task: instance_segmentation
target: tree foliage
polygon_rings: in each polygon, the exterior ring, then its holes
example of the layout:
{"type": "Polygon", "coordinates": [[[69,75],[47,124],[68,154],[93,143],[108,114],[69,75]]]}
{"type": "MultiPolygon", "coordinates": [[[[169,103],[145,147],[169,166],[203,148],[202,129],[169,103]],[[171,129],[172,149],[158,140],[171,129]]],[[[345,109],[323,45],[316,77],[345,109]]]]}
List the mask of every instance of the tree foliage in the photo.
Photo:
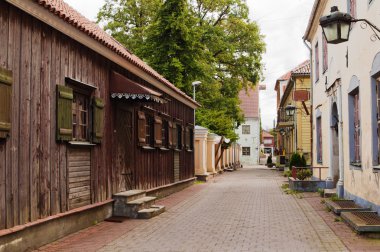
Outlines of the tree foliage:
{"type": "Polygon", "coordinates": [[[192,89],[191,83],[196,80],[202,81],[202,85],[197,88],[197,100],[202,106],[197,112],[197,123],[219,134],[230,138],[237,139],[233,129],[243,121],[244,117],[239,107],[238,93],[242,89],[252,87],[259,82],[262,76],[262,55],[265,50],[263,38],[256,23],[249,20],[248,16],[249,10],[244,0],[112,0],[107,0],[98,15],[98,20],[110,34],[140,57],[170,81],[190,96],[192,89]]]}

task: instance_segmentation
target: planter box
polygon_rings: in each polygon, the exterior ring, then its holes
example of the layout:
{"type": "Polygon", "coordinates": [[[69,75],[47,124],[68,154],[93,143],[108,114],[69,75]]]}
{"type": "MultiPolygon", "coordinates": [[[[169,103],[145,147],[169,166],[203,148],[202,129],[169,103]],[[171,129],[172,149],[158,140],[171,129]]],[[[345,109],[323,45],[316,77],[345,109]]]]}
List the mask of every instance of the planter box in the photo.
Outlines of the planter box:
{"type": "Polygon", "coordinates": [[[317,192],[318,188],[326,189],[326,184],[325,180],[306,180],[302,181],[297,179],[292,178],[294,177],[289,177],[289,187],[290,189],[295,191],[310,192],[317,192]]]}

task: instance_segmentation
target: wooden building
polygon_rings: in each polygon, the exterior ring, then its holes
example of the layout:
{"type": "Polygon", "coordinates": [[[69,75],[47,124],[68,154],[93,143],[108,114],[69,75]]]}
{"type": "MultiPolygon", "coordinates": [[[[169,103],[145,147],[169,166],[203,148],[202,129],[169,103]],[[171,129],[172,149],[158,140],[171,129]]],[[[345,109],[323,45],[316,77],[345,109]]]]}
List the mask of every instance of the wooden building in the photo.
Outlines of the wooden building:
{"type": "Polygon", "coordinates": [[[9,0],[0,2],[0,231],[21,225],[81,207],[89,206],[110,200],[114,193],[131,189],[151,189],[194,178],[193,130],[194,109],[199,105],[112,38],[96,25],[86,19],[61,0],[9,0]]]}

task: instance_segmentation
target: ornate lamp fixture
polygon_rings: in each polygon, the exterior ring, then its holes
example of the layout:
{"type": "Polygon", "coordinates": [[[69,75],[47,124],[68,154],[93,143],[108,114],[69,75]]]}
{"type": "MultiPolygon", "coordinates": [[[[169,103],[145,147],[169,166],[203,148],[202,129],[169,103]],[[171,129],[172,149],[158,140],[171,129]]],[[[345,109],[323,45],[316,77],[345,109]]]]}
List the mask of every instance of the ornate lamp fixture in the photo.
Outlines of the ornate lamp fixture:
{"type": "Polygon", "coordinates": [[[327,43],[333,44],[337,44],[342,43],[348,41],[349,37],[351,23],[360,22],[364,23],[360,26],[365,29],[368,25],[372,30],[374,34],[371,37],[372,42],[377,39],[380,40],[378,33],[380,33],[380,29],[374,25],[369,21],[365,19],[354,19],[351,15],[347,13],[343,13],[339,11],[337,6],[333,6],[331,9],[331,14],[326,16],[322,16],[320,19],[320,24],[323,30],[323,33],[326,39],[327,43]]]}
{"type": "Polygon", "coordinates": [[[285,112],[287,116],[293,116],[295,112],[296,108],[294,105],[289,104],[289,106],[288,104],[285,108],[285,112]]]}

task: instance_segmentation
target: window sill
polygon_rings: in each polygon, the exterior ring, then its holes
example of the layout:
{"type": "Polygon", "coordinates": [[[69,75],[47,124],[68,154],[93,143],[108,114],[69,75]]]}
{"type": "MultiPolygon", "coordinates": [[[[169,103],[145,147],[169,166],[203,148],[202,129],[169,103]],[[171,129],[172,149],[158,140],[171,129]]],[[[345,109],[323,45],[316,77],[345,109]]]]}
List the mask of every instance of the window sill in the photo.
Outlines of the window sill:
{"type": "Polygon", "coordinates": [[[180,149],[174,149],[174,151],[179,152],[183,151],[180,149]]]}
{"type": "Polygon", "coordinates": [[[373,172],[375,173],[379,173],[380,171],[380,165],[377,165],[372,167],[373,168],[373,172]]]}
{"type": "Polygon", "coordinates": [[[142,146],[142,149],[147,150],[153,150],[156,149],[150,146],[142,146]]]}
{"type": "Polygon", "coordinates": [[[165,151],[169,151],[170,149],[163,147],[162,147],[158,149],[161,149],[159,150],[165,151]]]}
{"type": "Polygon", "coordinates": [[[95,146],[97,145],[90,142],[74,141],[70,141],[68,142],[70,145],[77,146],[95,146]]]}
{"type": "Polygon", "coordinates": [[[192,148],[191,150],[185,150],[188,152],[193,152],[192,148]]]}
{"type": "Polygon", "coordinates": [[[350,169],[357,170],[362,170],[362,164],[360,163],[351,162],[350,165],[350,169]]]}

